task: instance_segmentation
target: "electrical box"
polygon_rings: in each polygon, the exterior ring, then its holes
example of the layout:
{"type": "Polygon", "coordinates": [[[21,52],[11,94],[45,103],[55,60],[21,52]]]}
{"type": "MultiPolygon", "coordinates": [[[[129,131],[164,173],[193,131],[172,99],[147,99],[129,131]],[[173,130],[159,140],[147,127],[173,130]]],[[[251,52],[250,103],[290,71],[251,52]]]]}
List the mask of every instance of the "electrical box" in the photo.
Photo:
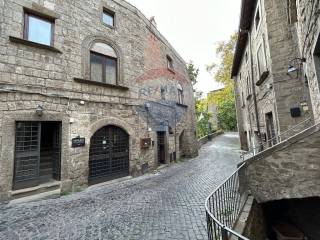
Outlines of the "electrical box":
{"type": "Polygon", "coordinates": [[[143,149],[149,148],[151,145],[151,141],[152,143],[151,138],[144,138],[140,140],[140,147],[143,149]]]}
{"type": "Polygon", "coordinates": [[[301,109],[298,107],[294,107],[296,108],[292,108],[290,109],[291,115],[293,118],[301,117],[301,109]]]}

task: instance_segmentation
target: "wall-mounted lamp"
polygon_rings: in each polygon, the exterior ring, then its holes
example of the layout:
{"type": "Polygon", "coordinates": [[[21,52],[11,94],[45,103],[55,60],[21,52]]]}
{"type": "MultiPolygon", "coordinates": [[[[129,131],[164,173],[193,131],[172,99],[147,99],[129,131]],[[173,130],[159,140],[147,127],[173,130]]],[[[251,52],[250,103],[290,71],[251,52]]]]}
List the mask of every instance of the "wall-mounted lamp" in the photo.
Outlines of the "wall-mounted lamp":
{"type": "Polygon", "coordinates": [[[145,107],[148,111],[151,107],[151,104],[149,103],[145,103],[145,107]]]}
{"type": "Polygon", "coordinates": [[[296,58],[291,60],[288,66],[287,75],[291,76],[292,78],[292,74],[296,72],[297,74],[297,78],[299,77],[299,73],[302,63],[306,62],[306,59],[304,58],[296,58]],[[299,65],[299,68],[295,66],[299,65]]]}
{"type": "Polygon", "coordinates": [[[37,116],[41,117],[43,114],[44,109],[43,108],[41,105],[38,105],[36,109],[36,112],[37,116]]]}
{"type": "Polygon", "coordinates": [[[288,68],[288,74],[298,71],[299,70],[295,67],[291,65],[289,65],[288,68]]]}

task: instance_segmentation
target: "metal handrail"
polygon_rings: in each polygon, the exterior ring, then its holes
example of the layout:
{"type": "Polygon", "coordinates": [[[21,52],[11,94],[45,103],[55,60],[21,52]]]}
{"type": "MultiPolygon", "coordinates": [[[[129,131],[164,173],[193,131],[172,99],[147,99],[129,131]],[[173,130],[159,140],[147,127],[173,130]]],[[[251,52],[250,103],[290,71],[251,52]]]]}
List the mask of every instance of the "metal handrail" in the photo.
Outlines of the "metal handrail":
{"type": "Polygon", "coordinates": [[[227,179],[214,190],[207,198],[205,202],[206,215],[207,219],[207,224],[208,236],[209,240],[228,240],[231,236],[235,236],[240,240],[250,240],[243,236],[232,229],[236,223],[246,201],[248,196],[245,192],[240,190],[239,171],[246,165],[243,164],[227,179]]]}
{"type": "MultiPolygon", "coordinates": [[[[297,129],[300,126],[308,122],[311,122],[312,124],[312,118],[309,118],[305,120],[296,125],[289,129],[268,140],[265,143],[258,146],[252,148],[248,151],[244,153],[239,157],[243,160],[244,160],[245,156],[249,155],[253,155],[253,156],[257,155],[255,153],[256,151],[260,152],[267,149],[271,147],[270,144],[271,142],[271,145],[275,145],[276,144],[272,144],[276,141],[277,144],[282,142],[282,136],[292,131],[297,129]]],[[[300,130],[299,132],[301,132],[300,130]]]]}

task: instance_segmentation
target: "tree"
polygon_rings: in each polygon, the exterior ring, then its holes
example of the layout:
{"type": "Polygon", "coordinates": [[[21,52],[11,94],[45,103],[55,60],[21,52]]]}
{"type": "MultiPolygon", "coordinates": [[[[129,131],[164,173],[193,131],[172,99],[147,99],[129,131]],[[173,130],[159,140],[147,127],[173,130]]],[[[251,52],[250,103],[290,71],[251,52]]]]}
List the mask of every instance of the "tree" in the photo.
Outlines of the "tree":
{"type": "MultiPolygon", "coordinates": [[[[197,83],[197,78],[199,74],[199,69],[195,67],[192,61],[190,61],[187,65],[187,71],[190,79],[193,86],[197,83]]],[[[194,90],[195,92],[195,89],[194,90]]]]}
{"type": "Polygon", "coordinates": [[[210,132],[210,128],[209,123],[210,115],[208,112],[207,107],[206,100],[202,99],[202,93],[197,91],[196,92],[195,86],[199,73],[199,69],[195,67],[192,61],[190,61],[187,65],[187,71],[193,87],[195,102],[196,125],[196,127],[197,137],[200,138],[209,134],[210,132]]]}
{"type": "Polygon", "coordinates": [[[208,102],[213,103],[217,106],[217,115],[220,128],[224,130],[235,130],[237,126],[235,105],[234,86],[233,80],[231,78],[231,71],[233,60],[235,46],[237,38],[237,34],[233,34],[228,41],[224,41],[219,43],[216,51],[217,56],[220,60],[220,64],[213,64],[207,67],[208,71],[213,73],[216,81],[224,84],[224,88],[220,91],[215,92],[208,95],[208,102]]]}

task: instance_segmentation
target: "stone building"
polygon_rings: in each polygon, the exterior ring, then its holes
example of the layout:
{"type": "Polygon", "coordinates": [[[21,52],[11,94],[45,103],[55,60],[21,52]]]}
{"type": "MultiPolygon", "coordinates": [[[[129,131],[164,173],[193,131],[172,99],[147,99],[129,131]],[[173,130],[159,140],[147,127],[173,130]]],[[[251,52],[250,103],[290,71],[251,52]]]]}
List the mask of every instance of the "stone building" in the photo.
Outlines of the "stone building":
{"type": "MultiPolygon", "coordinates": [[[[310,105],[308,88],[303,74],[292,72],[288,73],[288,65],[292,65],[295,60],[300,56],[298,49],[297,32],[294,22],[288,21],[288,14],[286,14],[287,5],[287,1],[273,1],[263,0],[253,1],[243,1],[239,30],[239,34],[232,71],[232,76],[235,82],[235,87],[238,125],[241,138],[242,149],[255,148],[268,141],[271,146],[276,143],[277,139],[272,139],[307,119],[310,118],[310,112],[308,107],[310,105]]],[[[282,138],[290,137],[284,135],[282,138]]]]}
{"type": "Polygon", "coordinates": [[[320,72],[320,0],[303,1],[289,0],[285,1],[275,0],[243,0],[240,23],[240,30],[232,72],[235,82],[238,124],[243,149],[260,145],[259,140],[245,141],[253,132],[261,133],[263,140],[272,140],[263,144],[263,148],[248,151],[248,156],[243,155],[243,161],[239,166],[238,173],[240,182],[238,191],[249,199],[254,199],[241,214],[235,228],[237,232],[252,240],[275,239],[287,239],[290,233],[292,238],[316,240],[320,238],[319,224],[320,220],[320,179],[319,175],[320,163],[320,95],[319,90],[320,72]],[[275,141],[271,138],[276,135],[275,141]],[[259,51],[261,45],[263,52],[259,51]]]}
{"type": "Polygon", "coordinates": [[[75,191],[81,187],[130,175],[135,176],[143,174],[161,164],[167,164],[182,156],[197,156],[197,143],[195,134],[194,103],[192,86],[188,78],[185,62],[156,28],[154,20],[150,21],[135,7],[122,0],[65,1],[59,0],[0,0],[0,175],[0,200],[7,200],[33,192],[57,188],[64,192],[75,191]]]}

